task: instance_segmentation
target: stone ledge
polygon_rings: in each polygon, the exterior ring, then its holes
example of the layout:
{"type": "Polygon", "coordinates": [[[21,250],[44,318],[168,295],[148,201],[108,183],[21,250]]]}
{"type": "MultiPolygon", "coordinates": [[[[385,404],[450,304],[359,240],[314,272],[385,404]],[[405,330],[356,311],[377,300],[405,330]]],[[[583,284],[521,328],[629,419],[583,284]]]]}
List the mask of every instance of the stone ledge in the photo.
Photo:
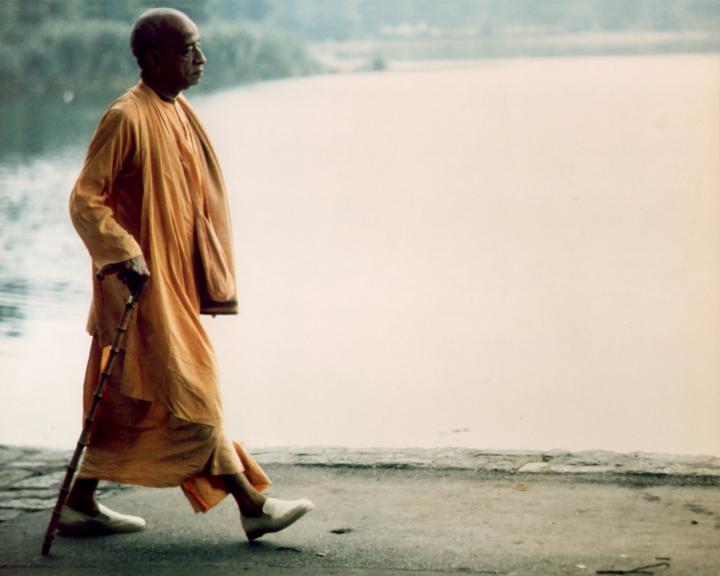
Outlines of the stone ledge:
{"type": "Polygon", "coordinates": [[[461,470],[514,473],[543,474],[642,475],[679,478],[701,477],[720,480],[720,457],[707,456],[657,454],[640,452],[628,453],[618,453],[600,450],[573,452],[562,450],[538,451],[509,450],[505,451],[446,448],[423,449],[419,448],[392,449],[388,448],[353,449],[331,447],[327,448],[310,447],[306,448],[257,448],[250,451],[260,464],[274,464],[358,468],[461,470]]]}
{"type": "MultiPolygon", "coordinates": [[[[337,447],[278,447],[274,448],[257,448],[249,450],[262,466],[283,465],[359,469],[469,471],[509,474],[546,475],[563,475],[569,478],[600,478],[612,481],[634,480],[639,477],[659,482],[697,482],[720,485],[720,458],[712,456],[675,455],[643,453],[618,453],[600,450],[575,452],[563,450],[537,451],[509,450],[504,451],[449,448],[404,448],[400,449],[384,448],[353,449],[337,447]]],[[[0,446],[0,511],[0,522],[15,517],[13,511],[49,510],[53,505],[72,451],[0,446]]],[[[122,485],[102,483],[100,494],[123,489],[122,485]]]]}
{"type": "MultiPolygon", "coordinates": [[[[8,446],[0,445],[0,522],[11,520],[24,512],[48,510],[54,507],[58,494],[72,451],[8,446]]],[[[98,493],[103,494],[111,493],[123,488],[121,485],[104,483],[98,493]]]]}

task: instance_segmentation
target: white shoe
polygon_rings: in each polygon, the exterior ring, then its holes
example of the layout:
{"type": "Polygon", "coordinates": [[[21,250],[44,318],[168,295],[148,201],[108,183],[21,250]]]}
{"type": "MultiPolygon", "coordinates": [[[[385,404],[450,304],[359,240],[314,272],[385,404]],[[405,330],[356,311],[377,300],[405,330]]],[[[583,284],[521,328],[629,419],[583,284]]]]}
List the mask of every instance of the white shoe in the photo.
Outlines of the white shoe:
{"type": "Polygon", "coordinates": [[[258,538],[267,533],[280,531],[289,526],[299,519],[308,512],[314,509],[314,505],[310,500],[304,499],[290,501],[273,498],[267,498],[263,506],[263,515],[259,517],[251,517],[241,516],[241,523],[248,539],[251,541],[258,538]]]}
{"type": "Polygon", "coordinates": [[[90,516],[66,506],[63,507],[58,525],[58,531],[62,534],[75,535],[98,534],[109,534],[133,532],[144,529],[146,525],[144,518],[118,513],[108,508],[102,504],[98,504],[99,512],[97,516],[90,516]]]}

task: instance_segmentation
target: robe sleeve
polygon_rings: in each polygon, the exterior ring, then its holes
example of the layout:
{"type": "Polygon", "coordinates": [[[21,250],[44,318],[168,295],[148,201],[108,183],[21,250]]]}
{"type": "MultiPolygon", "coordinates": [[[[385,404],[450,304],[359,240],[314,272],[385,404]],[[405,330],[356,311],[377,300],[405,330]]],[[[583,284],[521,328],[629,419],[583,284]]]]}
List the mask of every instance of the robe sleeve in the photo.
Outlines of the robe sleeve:
{"type": "Polygon", "coordinates": [[[143,254],[137,240],[116,220],[112,207],[114,203],[113,192],[115,182],[123,167],[132,155],[135,145],[133,124],[128,115],[128,111],[118,107],[113,107],[108,110],[98,126],[91,142],[83,168],[70,196],[69,208],[73,224],[90,254],[96,271],[108,265],[118,263],[143,254]]]}

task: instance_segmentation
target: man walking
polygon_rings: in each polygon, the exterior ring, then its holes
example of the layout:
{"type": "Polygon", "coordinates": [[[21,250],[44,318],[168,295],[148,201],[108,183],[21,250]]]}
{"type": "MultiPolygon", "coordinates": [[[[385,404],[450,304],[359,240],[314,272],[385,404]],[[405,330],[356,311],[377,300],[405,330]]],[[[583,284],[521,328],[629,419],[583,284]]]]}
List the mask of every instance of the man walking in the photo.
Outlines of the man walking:
{"type": "Polygon", "coordinates": [[[199,314],[236,314],[231,230],[223,179],[214,150],[203,128],[181,92],[199,82],[206,62],[196,25],[183,13],[170,9],[153,9],[143,14],[134,25],[130,44],[141,71],[141,81],[111,105],[97,128],[70,200],[71,220],[90,253],[95,271],[108,276],[103,282],[95,277],[88,329],[93,338],[85,382],[85,409],[97,382],[129,289],[144,292],[106,393],[99,407],[91,439],[58,526],[66,534],[134,531],[145,527],[143,518],[117,513],[96,502],[95,491],[99,479],[148,486],[180,486],[196,511],[208,511],[230,492],[238,502],[244,531],[250,540],[288,526],[314,507],[309,500],[284,501],[262,495],[271,482],[250,455],[224,435],[217,368],[213,348],[201,324],[199,314]],[[207,252],[215,253],[216,261],[208,262],[207,252]]]}

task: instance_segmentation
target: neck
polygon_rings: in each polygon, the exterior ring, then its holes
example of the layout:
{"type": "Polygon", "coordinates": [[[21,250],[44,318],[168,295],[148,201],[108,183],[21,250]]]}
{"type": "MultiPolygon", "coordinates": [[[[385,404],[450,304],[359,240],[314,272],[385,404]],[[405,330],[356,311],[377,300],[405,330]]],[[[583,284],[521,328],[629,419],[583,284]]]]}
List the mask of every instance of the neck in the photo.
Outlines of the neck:
{"type": "Polygon", "coordinates": [[[164,85],[156,79],[143,75],[142,76],[143,81],[163,100],[169,102],[175,102],[175,100],[180,91],[171,89],[164,85]]]}

